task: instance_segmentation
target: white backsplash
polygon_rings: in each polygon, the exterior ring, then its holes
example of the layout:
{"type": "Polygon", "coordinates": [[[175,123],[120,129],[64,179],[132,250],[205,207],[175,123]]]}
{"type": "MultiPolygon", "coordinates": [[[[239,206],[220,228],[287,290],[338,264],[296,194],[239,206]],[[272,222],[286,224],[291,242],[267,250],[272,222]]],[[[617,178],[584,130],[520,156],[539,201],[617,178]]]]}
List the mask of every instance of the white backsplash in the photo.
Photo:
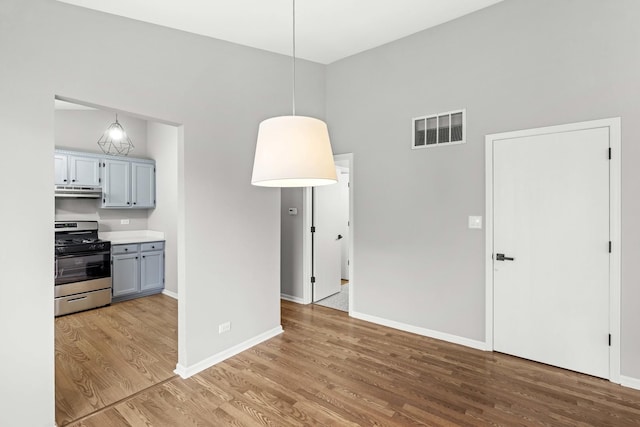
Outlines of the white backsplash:
{"type": "Polygon", "coordinates": [[[55,221],[62,221],[85,220],[98,221],[100,231],[113,231],[144,230],[148,228],[148,210],[144,209],[104,209],[100,208],[100,199],[85,199],[57,198],[55,201],[55,221]],[[121,224],[122,220],[129,220],[129,224],[121,224]]]}

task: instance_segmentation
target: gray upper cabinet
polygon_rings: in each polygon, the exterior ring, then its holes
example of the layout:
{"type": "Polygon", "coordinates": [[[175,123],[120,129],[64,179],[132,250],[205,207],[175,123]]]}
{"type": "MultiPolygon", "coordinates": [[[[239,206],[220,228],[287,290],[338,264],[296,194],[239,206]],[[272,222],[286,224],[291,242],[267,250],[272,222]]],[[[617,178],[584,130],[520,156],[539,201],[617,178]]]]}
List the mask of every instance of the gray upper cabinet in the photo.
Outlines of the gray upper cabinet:
{"type": "Polygon", "coordinates": [[[55,185],[68,185],[69,181],[68,176],[68,156],[64,154],[60,154],[56,153],[54,156],[55,176],[55,185]]]}
{"type": "Polygon", "coordinates": [[[150,163],[132,162],[131,164],[132,182],[132,206],[139,208],[151,208],[155,207],[155,165],[150,163]]]}
{"type": "Polygon", "coordinates": [[[115,207],[119,208],[131,206],[131,170],[130,161],[125,161],[108,159],[103,162],[104,176],[102,207],[115,207]]]}
{"type": "Polygon", "coordinates": [[[71,185],[96,187],[101,185],[100,178],[100,159],[89,157],[73,156],[69,156],[69,174],[71,185]]]}
{"type": "Polygon", "coordinates": [[[74,155],[56,152],[54,156],[55,174],[55,185],[83,186],[86,187],[101,187],[100,169],[101,163],[99,158],[90,156],[74,155]]]}
{"type": "Polygon", "coordinates": [[[156,202],[156,170],[155,161],[150,159],[130,158],[93,153],[87,153],[57,149],[54,154],[55,176],[55,185],[63,186],[93,187],[102,189],[102,208],[115,208],[142,209],[155,208],[156,202]]]}
{"type": "Polygon", "coordinates": [[[150,160],[126,160],[106,159],[103,163],[104,174],[103,197],[102,208],[155,208],[155,163],[150,160]]]}

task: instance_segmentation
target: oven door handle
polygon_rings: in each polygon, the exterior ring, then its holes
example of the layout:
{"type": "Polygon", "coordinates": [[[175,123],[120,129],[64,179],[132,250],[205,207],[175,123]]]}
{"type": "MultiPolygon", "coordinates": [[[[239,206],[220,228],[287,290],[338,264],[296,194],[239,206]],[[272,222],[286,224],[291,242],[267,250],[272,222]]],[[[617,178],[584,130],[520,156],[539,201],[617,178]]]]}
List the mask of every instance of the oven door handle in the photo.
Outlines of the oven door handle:
{"type": "Polygon", "coordinates": [[[55,267],[54,274],[54,278],[57,279],[59,275],[59,271],[58,260],[56,257],[55,262],[55,267]]]}
{"type": "Polygon", "coordinates": [[[99,252],[84,252],[71,254],[61,255],[55,255],[55,257],[56,261],[60,259],[64,259],[75,258],[83,256],[98,255],[110,255],[110,251],[103,251],[99,252]]]}

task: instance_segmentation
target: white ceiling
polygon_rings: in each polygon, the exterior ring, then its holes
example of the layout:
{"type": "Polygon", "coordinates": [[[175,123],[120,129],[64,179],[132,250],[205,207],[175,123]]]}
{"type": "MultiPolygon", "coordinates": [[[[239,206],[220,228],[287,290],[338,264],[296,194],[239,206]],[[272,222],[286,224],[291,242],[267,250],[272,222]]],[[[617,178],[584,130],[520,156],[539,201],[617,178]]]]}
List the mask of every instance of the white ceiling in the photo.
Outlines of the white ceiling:
{"type": "MultiPolygon", "coordinates": [[[[296,5],[296,53],[298,57],[325,64],[344,58],[451,20],[499,2],[503,0],[297,0],[296,5]]],[[[71,4],[198,34],[287,55],[291,55],[292,35],[292,0],[58,0],[71,4]]]]}

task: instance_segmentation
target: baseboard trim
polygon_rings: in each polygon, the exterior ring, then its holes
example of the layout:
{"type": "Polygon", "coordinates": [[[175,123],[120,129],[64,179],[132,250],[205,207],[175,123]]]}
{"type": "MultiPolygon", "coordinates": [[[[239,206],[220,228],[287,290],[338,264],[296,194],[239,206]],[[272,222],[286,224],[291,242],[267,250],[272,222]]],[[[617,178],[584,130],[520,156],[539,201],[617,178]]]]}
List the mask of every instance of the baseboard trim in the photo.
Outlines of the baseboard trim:
{"type": "Polygon", "coordinates": [[[170,297],[175,299],[178,300],[178,293],[165,289],[162,291],[162,295],[163,294],[170,297]]]}
{"type": "Polygon", "coordinates": [[[178,363],[174,372],[184,379],[188,378],[231,357],[280,334],[284,332],[281,325],[272,329],[228,349],[218,353],[206,359],[191,366],[184,366],[178,363]]]}
{"type": "Polygon", "coordinates": [[[350,315],[355,318],[377,324],[427,337],[436,339],[484,351],[489,351],[485,342],[478,341],[454,335],[428,329],[391,320],[357,312],[351,312],[350,315]]]}
{"type": "Polygon", "coordinates": [[[620,378],[620,383],[622,386],[635,389],[640,390],[640,379],[621,375],[620,378]]]}
{"type": "Polygon", "coordinates": [[[300,304],[305,304],[304,299],[300,297],[297,297],[281,293],[281,299],[292,302],[300,304]]]}

